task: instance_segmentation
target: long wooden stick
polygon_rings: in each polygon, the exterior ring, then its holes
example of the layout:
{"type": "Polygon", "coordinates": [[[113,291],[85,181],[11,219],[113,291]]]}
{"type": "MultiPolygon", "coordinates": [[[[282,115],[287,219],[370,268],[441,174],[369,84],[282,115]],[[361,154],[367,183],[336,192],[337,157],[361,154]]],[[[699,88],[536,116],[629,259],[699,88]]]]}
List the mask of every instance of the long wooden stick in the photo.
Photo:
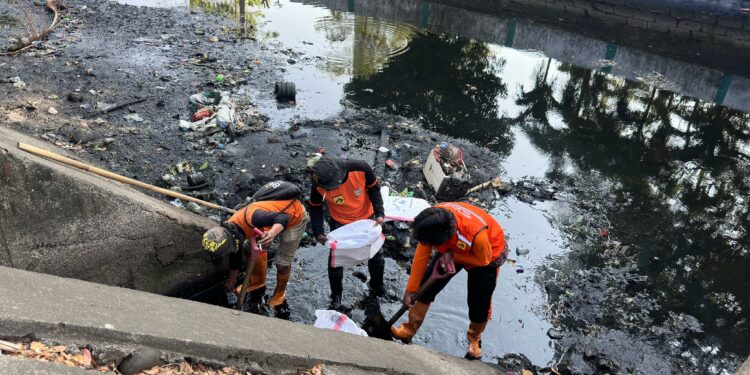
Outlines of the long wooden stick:
{"type": "Polygon", "coordinates": [[[18,148],[29,153],[65,164],[97,175],[123,183],[138,187],[167,196],[191,202],[215,209],[230,213],[235,213],[235,210],[186,195],[162,188],[133,179],[71,159],[47,150],[19,142],[18,148]]]}
{"type": "Polygon", "coordinates": [[[19,344],[14,343],[0,340],[0,350],[12,353],[16,353],[20,351],[23,347],[19,344]]]}

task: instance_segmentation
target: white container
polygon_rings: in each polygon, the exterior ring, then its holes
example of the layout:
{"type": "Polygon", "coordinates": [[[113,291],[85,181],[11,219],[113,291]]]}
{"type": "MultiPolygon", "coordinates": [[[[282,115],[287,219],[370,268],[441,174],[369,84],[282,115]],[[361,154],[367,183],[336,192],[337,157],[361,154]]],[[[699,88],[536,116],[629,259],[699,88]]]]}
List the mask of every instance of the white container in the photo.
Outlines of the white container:
{"type": "Polygon", "coordinates": [[[382,233],[382,227],[379,225],[375,225],[375,220],[360,220],[343,226],[329,233],[326,245],[332,250],[331,259],[331,267],[350,266],[360,264],[372,258],[380,249],[384,245],[385,237],[382,233]]]}

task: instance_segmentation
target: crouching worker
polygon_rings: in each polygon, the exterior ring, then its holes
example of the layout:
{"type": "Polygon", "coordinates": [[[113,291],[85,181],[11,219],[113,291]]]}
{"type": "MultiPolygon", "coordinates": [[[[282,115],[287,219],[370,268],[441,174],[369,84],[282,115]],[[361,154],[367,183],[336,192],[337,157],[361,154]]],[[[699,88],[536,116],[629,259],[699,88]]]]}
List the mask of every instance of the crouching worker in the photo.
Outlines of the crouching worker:
{"type": "MultiPolygon", "coordinates": [[[[378,225],[382,224],[384,219],[383,201],[378,180],[372,169],[364,160],[350,160],[344,161],[338,158],[323,155],[317,160],[311,160],[311,168],[312,188],[309,202],[311,211],[313,232],[319,244],[325,243],[327,239],[324,233],[323,202],[327,203],[328,211],[330,215],[329,225],[331,230],[356,221],[366,219],[374,219],[378,225]]],[[[375,256],[368,261],[368,270],[370,274],[369,286],[372,295],[381,296],[385,294],[383,282],[385,260],[381,249],[375,256]]],[[[343,290],[343,280],[344,274],[343,267],[331,267],[331,253],[329,253],[328,262],[328,273],[331,292],[331,301],[329,309],[340,310],[343,290]]]]}
{"type": "Polygon", "coordinates": [[[458,271],[465,268],[468,275],[467,296],[470,322],[467,333],[469,347],[466,355],[467,359],[481,359],[481,336],[491,316],[491,298],[496,286],[499,268],[507,259],[507,250],[503,229],[489,214],[474,206],[466,203],[442,203],[423,211],[416,217],[412,227],[415,237],[419,242],[412,264],[411,273],[402,302],[409,307],[408,322],[390,328],[393,336],[405,343],[410,343],[423,321],[430,305],[438,294],[458,271]],[[427,281],[435,265],[449,274],[436,280],[416,301],[415,296],[421,284],[427,281]],[[433,248],[437,254],[430,260],[433,248]]]}
{"type": "Polygon", "coordinates": [[[261,313],[266,289],[267,253],[254,254],[251,248],[249,238],[254,235],[255,227],[264,233],[257,241],[262,246],[268,246],[279,236],[280,242],[275,258],[277,273],[276,287],[268,304],[275,312],[277,316],[288,316],[289,308],[286,299],[286,289],[290,276],[293,259],[305,232],[309,219],[307,212],[297,197],[301,196],[301,190],[295,185],[281,180],[264,185],[251,199],[251,203],[241,209],[218,227],[212,228],[203,235],[203,248],[212,253],[215,259],[221,259],[227,254],[229,259],[229,278],[224,287],[227,291],[233,291],[241,267],[244,253],[247,263],[257,256],[250,278],[248,293],[252,312],[261,313]]]}

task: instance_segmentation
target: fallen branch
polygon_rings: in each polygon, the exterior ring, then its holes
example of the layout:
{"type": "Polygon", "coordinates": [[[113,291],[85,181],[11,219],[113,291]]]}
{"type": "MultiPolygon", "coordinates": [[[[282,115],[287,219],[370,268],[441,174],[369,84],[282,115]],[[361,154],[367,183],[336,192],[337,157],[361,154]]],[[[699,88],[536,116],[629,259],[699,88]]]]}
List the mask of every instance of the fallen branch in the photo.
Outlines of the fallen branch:
{"type": "Polygon", "coordinates": [[[467,195],[468,194],[485,189],[491,186],[495,188],[500,188],[503,184],[499,177],[496,177],[491,180],[473,187],[468,190],[467,191],[467,195]]]}
{"type": "Polygon", "coordinates": [[[15,55],[23,51],[32,47],[34,42],[40,40],[50,33],[60,22],[60,9],[64,7],[63,0],[46,0],[46,9],[52,11],[54,15],[53,20],[49,27],[48,27],[40,33],[38,33],[31,17],[25,10],[24,15],[28,24],[30,36],[29,41],[25,43],[21,43],[14,48],[6,52],[0,52],[0,56],[6,56],[15,55]]]}
{"type": "Polygon", "coordinates": [[[139,99],[124,103],[103,109],[96,112],[91,116],[95,116],[109,113],[129,106],[132,105],[141,103],[147,100],[146,98],[141,98],[143,99],[139,99]]]}
{"type": "Polygon", "coordinates": [[[19,352],[22,348],[22,345],[0,340],[0,351],[10,352],[11,353],[15,353],[19,352]]]}

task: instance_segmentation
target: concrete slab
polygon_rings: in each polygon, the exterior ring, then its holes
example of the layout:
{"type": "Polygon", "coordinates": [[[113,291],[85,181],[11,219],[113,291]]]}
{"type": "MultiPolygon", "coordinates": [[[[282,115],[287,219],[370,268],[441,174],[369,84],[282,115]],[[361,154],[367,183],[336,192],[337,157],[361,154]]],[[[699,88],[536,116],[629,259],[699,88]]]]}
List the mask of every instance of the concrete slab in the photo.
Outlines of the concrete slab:
{"type": "MultiPolygon", "coordinates": [[[[5,374],[30,375],[91,375],[92,373],[101,374],[103,373],[89,371],[84,369],[69,367],[55,363],[45,362],[33,359],[26,359],[8,356],[9,355],[0,355],[0,373],[5,374]]],[[[114,374],[110,372],[109,374],[114,374]]]]}
{"type": "Polygon", "coordinates": [[[737,375],[750,375],[750,357],[748,357],[748,358],[744,364],[739,368],[736,374],[737,375]]]}
{"type": "Polygon", "coordinates": [[[17,142],[28,143],[76,159],[75,155],[45,142],[21,134],[0,126],[0,265],[164,294],[172,294],[199,283],[212,281],[218,270],[200,248],[200,239],[203,231],[217,224],[205,218],[177,208],[121,184],[58,163],[43,159],[17,149],[17,142]]]}
{"type": "Polygon", "coordinates": [[[224,363],[235,366],[256,362],[269,371],[278,373],[296,368],[307,368],[321,362],[340,370],[350,368],[358,371],[397,374],[498,374],[496,366],[439,353],[414,345],[410,346],[326,330],[291,322],[233,311],[215,306],[179,299],[4,267],[0,267],[0,338],[36,337],[63,342],[87,342],[96,345],[148,346],[162,350],[224,363]]]}

